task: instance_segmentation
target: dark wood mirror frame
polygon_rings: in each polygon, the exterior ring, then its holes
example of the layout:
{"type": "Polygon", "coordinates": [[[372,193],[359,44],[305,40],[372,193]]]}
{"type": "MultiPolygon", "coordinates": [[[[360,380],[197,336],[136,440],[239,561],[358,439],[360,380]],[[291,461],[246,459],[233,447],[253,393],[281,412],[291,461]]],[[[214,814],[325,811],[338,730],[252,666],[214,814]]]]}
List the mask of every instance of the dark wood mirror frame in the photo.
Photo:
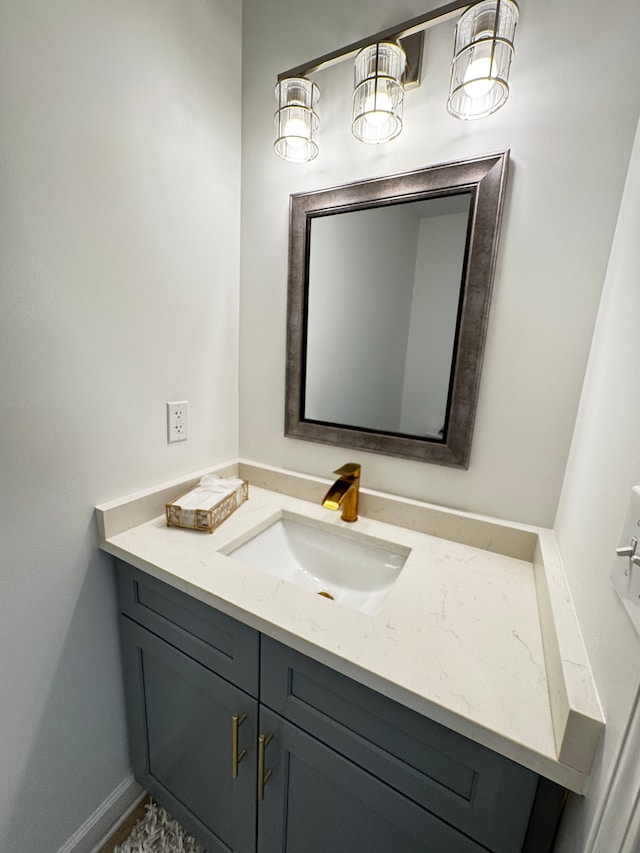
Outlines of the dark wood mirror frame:
{"type": "Polygon", "coordinates": [[[494,155],[434,166],[398,175],[356,182],[333,188],[292,195],[290,201],[289,267],[287,337],[285,436],[461,468],[468,468],[506,181],[509,155],[507,151],[494,155]],[[304,419],[305,387],[306,321],[311,221],[317,216],[451,195],[468,191],[471,196],[468,233],[462,277],[460,301],[445,427],[442,439],[424,438],[304,419]]]}

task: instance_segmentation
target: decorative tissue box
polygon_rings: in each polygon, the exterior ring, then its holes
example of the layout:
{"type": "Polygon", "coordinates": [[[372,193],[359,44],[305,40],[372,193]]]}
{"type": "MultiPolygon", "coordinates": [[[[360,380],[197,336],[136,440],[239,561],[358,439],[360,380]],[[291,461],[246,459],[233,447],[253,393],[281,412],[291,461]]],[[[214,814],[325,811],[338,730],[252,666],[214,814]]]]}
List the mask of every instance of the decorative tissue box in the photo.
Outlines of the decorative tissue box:
{"type": "Polygon", "coordinates": [[[166,526],[175,526],[212,532],[248,498],[248,482],[237,478],[224,479],[213,475],[206,475],[201,480],[198,486],[170,503],[166,503],[166,526]]]}

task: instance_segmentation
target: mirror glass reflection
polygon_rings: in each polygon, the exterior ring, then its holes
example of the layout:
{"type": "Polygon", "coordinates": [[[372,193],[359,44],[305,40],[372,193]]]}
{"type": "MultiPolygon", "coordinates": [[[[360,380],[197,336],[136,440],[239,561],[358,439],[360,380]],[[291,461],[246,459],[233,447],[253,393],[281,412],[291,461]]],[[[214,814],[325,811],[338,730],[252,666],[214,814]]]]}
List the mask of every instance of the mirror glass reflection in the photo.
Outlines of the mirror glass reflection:
{"type": "Polygon", "coordinates": [[[442,441],[445,434],[469,224],[471,192],[316,216],[310,220],[307,308],[304,420],[442,441]]]}

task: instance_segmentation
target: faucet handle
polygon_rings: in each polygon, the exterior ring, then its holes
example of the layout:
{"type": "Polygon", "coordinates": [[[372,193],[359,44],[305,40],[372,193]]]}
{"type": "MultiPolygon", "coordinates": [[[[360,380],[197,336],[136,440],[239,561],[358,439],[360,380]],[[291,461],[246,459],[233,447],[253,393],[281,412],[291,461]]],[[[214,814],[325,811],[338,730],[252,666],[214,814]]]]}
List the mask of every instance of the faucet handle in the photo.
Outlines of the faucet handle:
{"type": "Polygon", "coordinates": [[[361,465],[358,463],[346,463],[346,464],[337,469],[333,473],[341,477],[352,479],[359,478],[361,473],[361,465]]]}

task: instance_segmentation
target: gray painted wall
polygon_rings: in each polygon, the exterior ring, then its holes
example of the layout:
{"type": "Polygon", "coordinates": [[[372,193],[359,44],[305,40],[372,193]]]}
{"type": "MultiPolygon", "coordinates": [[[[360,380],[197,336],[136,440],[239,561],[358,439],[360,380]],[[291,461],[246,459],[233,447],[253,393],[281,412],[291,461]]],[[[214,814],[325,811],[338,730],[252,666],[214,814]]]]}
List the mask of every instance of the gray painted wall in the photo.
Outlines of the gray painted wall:
{"type": "Polygon", "coordinates": [[[636,713],[635,736],[624,744],[625,729],[634,698],[640,690],[640,639],[608,579],[627,512],[631,488],[640,483],[640,335],[637,330],[640,307],[640,130],[636,139],[605,282],[574,437],[556,521],[556,530],[573,596],[607,722],[603,748],[585,799],[573,798],[563,832],[559,853],[573,853],[578,850],[597,853],[637,853],[632,839],[623,847],[623,840],[632,805],[640,790],[639,739],[636,713]],[[622,746],[623,752],[620,767],[615,769],[615,759],[622,746]]]}
{"type": "Polygon", "coordinates": [[[130,773],[126,744],[111,560],[97,551],[93,505],[237,455],[237,375],[240,155],[240,59],[241,3],[237,0],[126,0],[25,0],[3,3],[0,12],[0,222],[0,340],[0,850],[18,853],[55,852],[130,773]],[[177,399],[190,400],[190,438],[185,444],[166,444],[165,402],[177,399]]]}

